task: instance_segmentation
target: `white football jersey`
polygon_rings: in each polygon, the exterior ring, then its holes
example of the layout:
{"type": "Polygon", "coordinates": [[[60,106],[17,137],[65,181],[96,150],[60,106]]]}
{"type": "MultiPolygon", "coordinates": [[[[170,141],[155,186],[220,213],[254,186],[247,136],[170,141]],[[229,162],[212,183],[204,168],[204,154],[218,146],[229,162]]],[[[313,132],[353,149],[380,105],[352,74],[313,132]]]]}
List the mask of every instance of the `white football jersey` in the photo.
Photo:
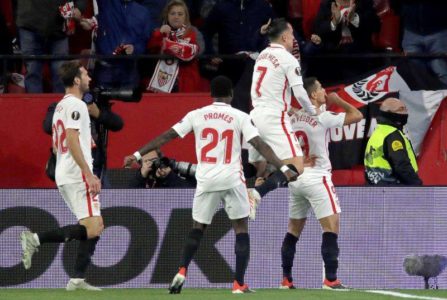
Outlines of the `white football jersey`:
{"type": "Polygon", "coordinates": [[[317,116],[311,116],[302,109],[292,115],[291,120],[292,128],[300,143],[303,152],[305,156],[316,156],[315,166],[311,167],[306,167],[303,174],[300,176],[307,177],[317,177],[330,175],[332,170],[328,148],[330,136],[329,129],[332,128],[343,127],[346,113],[336,113],[328,111],[325,111],[325,105],[319,108],[322,112],[317,116]]]}
{"type": "Polygon", "coordinates": [[[57,186],[60,186],[65,184],[82,182],[83,179],[80,168],[73,158],[68,148],[66,138],[66,128],[75,129],[79,131],[79,139],[80,145],[84,158],[91,170],[93,161],[91,149],[92,147],[92,141],[90,125],[90,119],[87,106],[82,100],[77,98],[73,95],[67,94],[57,105],[54,112],[52,124],[53,140],[53,144],[57,150],[56,172],[55,176],[57,186]]]}
{"type": "Polygon", "coordinates": [[[291,87],[296,85],[303,84],[300,65],[297,59],[280,44],[272,44],[261,52],[256,60],[252,79],[251,94],[252,104],[254,108],[261,107],[282,111],[289,111],[291,102],[291,87]]]}
{"type": "Polygon", "coordinates": [[[172,127],[182,138],[190,132],[194,130],[196,152],[198,164],[196,172],[196,178],[198,183],[197,189],[207,192],[224,190],[232,188],[240,184],[245,181],[242,168],[241,159],[241,152],[242,134],[247,141],[259,135],[258,131],[251,122],[249,115],[243,112],[233,108],[229,105],[222,102],[214,102],[213,104],[190,112],[179,122],[172,127]]]}

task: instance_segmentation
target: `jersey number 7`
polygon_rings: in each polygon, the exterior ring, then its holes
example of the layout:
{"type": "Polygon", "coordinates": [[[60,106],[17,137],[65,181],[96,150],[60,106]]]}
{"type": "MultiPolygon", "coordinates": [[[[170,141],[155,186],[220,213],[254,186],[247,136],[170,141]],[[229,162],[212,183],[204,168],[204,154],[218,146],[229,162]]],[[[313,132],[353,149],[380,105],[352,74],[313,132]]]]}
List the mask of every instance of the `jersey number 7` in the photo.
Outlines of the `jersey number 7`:
{"type": "Polygon", "coordinates": [[[233,134],[233,130],[229,129],[222,132],[221,136],[219,136],[219,132],[213,128],[204,128],[201,134],[201,139],[208,139],[208,137],[212,137],[211,138],[210,142],[204,146],[201,150],[201,162],[214,164],[217,162],[217,158],[212,156],[207,156],[208,152],[214,149],[218,144],[220,142],[224,141],[225,143],[224,163],[227,164],[231,163],[232,153],[233,134]]]}
{"type": "Polygon", "coordinates": [[[260,88],[263,80],[267,72],[267,67],[259,66],[258,66],[256,70],[258,72],[260,72],[260,75],[256,84],[256,95],[259,97],[263,96],[262,95],[260,91],[260,88]]]}

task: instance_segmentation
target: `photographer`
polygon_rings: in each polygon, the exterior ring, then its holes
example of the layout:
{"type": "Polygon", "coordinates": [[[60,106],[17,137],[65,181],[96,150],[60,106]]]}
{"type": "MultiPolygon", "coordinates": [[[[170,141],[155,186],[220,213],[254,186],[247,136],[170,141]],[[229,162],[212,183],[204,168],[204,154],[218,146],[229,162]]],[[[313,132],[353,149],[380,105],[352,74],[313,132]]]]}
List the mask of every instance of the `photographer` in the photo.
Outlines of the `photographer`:
{"type": "MultiPolygon", "coordinates": [[[[119,115],[111,111],[111,103],[103,100],[98,100],[98,95],[93,96],[92,94],[86,93],[82,99],[87,105],[87,106],[91,120],[91,134],[94,142],[92,146],[93,168],[93,173],[100,178],[103,185],[103,187],[108,187],[105,171],[106,171],[107,153],[108,130],[116,132],[123,128],[123,121],[119,115]]],[[[46,133],[52,135],[52,120],[55,108],[58,103],[52,103],[48,108],[43,124],[43,128],[46,133]]]]}
{"type": "Polygon", "coordinates": [[[141,160],[141,167],[129,183],[129,188],[196,188],[196,183],[194,175],[195,171],[195,165],[183,162],[177,162],[164,156],[159,150],[154,150],[143,156],[141,160]],[[179,175],[186,176],[183,178],[179,175]]]}

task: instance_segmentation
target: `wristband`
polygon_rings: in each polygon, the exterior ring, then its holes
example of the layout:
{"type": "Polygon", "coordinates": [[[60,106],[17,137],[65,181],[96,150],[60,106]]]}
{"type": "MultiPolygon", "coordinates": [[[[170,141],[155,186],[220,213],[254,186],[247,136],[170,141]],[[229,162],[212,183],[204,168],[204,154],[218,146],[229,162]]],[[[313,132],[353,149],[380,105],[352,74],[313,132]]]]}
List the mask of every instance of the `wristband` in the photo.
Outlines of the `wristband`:
{"type": "Polygon", "coordinates": [[[291,169],[286,165],[283,165],[280,169],[284,174],[286,172],[291,169]]]}
{"type": "Polygon", "coordinates": [[[138,161],[140,161],[142,157],[139,151],[135,151],[137,152],[133,153],[133,157],[134,155],[136,159],[138,161]]]}

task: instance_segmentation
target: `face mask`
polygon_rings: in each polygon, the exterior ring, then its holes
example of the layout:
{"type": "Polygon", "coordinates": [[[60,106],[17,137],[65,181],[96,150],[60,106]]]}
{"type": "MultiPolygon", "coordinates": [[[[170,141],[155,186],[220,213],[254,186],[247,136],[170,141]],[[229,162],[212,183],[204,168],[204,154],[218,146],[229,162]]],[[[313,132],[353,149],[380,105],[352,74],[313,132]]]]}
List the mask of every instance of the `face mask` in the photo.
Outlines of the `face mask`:
{"type": "Polygon", "coordinates": [[[407,122],[408,118],[408,114],[400,114],[389,112],[380,111],[379,114],[381,116],[397,125],[399,127],[403,127],[407,122]]]}

